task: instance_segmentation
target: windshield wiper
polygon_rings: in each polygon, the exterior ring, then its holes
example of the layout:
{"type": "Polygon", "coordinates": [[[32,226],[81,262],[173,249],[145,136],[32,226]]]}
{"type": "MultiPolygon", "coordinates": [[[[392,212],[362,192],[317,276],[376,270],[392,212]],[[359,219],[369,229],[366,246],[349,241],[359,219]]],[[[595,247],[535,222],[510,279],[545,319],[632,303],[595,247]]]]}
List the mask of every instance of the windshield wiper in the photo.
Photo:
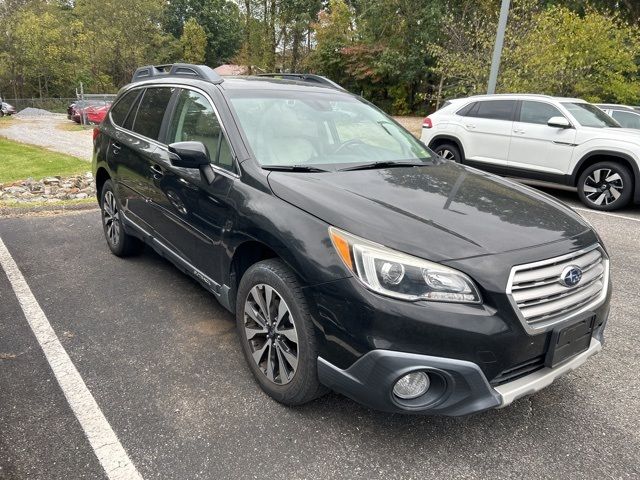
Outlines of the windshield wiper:
{"type": "Polygon", "coordinates": [[[360,164],[343,168],[338,171],[364,170],[368,169],[387,168],[393,167],[412,166],[425,166],[430,165],[424,162],[416,161],[379,161],[375,162],[360,164]]]}
{"type": "Polygon", "coordinates": [[[266,170],[277,171],[303,172],[327,172],[328,170],[323,169],[316,167],[305,165],[263,165],[262,168],[266,170]]]}

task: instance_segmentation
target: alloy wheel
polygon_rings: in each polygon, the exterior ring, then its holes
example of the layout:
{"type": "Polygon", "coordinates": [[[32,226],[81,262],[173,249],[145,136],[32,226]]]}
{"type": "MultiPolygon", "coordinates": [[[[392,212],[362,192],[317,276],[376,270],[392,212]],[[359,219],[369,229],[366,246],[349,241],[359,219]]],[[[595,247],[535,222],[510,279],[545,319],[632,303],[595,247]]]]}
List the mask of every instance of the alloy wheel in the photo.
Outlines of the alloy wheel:
{"type": "Polygon", "coordinates": [[[120,217],[119,212],[115,198],[111,191],[107,191],[104,196],[103,207],[103,219],[106,235],[108,240],[113,247],[117,246],[120,240],[120,217]]]}
{"type": "Polygon", "coordinates": [[[584,194],[588,201],[596,205],[609,205],[614,202],[622,195],[624,187],[624,183],[620,174],[614,170],[608,168],[596,169],[585,179],[583,187],[584,194]]]}
{"type": "Polygon", "coordinates": [[[447,160],[451,160],[455,161],[455,155],[451,150],[447,149],[443,149],[438,152],[438,153],[441,157],[447,160]]]}
{"type": "Polygon", "coordinates": [[[298,338],[294,319],[288,306],[280,294],[271,286],[264,284],[258,284],[251,289],[246,299],[244,309],[244,327],[245,337],[248,342],[253,359],[258,367],[271,382],[280,385],[288,384],[294,377],[298,366],[298,338]]]}

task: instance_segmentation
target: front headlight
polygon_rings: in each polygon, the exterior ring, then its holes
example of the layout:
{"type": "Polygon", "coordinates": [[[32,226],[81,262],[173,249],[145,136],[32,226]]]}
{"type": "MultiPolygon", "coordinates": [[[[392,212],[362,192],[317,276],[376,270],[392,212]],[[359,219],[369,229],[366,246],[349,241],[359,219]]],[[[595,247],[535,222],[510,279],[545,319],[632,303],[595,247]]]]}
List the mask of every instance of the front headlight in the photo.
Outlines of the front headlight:
{"type": "Polygon", "coordinates": [[[365,240],[333,227],[329,227],[330,238],[339,255],[347,267],[370,289],[381,294],[409,301],[425,300],[432,301],[464,303],[481,303],[481,296],[473,281],[463,273],[445,266],[389,249],[381,245],[365,240]]]}

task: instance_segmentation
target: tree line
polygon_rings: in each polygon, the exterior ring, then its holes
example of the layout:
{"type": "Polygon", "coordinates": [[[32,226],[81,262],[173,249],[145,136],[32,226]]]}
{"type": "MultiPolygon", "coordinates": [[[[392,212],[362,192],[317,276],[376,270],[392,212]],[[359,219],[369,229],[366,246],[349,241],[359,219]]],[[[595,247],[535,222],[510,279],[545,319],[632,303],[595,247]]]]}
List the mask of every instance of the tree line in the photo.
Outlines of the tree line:
{"type": "MultiPolygon", "coordinates": [[[[113,93],[128,82],[137,66],[178,62],[203,63],[214,67],[227,62],[246,66],[249,72],[310,72],[323,74],[395,114],[423,113],[437,107],[444,99],[485,92],[501,0],[135,0],[0,0],[0,94],[6,97],[72,97],[80,81],[88,92],[113,93]]],[[[640,27],[640,1],[631,0],[512,0],[498,85],[498,92],[528,92],[581,97],[588,100],[640,104],[640,27]]]]}

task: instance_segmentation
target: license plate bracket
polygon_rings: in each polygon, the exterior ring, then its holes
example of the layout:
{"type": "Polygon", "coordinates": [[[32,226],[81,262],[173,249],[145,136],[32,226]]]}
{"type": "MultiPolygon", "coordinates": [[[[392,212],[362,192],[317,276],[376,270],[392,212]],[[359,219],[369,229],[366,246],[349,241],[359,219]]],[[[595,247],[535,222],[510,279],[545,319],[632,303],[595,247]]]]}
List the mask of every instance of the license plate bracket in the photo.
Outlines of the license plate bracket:
{"type": "Polygon", "coordinates": [[[590,316],[567,326],[555,329],[552,333],[548,350],[545,359],[545,366],[552,368],[577,355],[587,350],[590,344],[596,317],[590,316]]]}

